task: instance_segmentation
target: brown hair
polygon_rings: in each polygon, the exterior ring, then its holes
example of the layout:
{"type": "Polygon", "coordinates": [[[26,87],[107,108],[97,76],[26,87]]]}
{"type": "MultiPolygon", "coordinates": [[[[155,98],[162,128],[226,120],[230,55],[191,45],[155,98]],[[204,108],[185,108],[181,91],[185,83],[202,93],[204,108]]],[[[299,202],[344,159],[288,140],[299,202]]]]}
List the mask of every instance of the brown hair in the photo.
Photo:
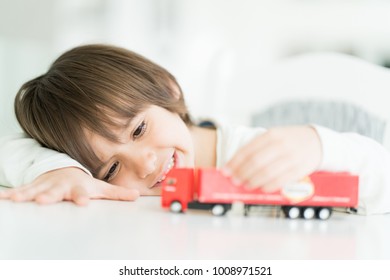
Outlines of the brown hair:
{"type": "Polygon", "coordinates": [[[74,48],[64,53],[52,64],[47,73],[25,83],[17,93],[14,106],[17,119],[24,131],[31,137],[35,139],[43,146],[66,153],[86,167],[96,176],[95,171],[101,162],[93,151],[86,139],[86,130],[91,131],[112,141],[119,141],[112,132],[112,128],[120,128],[123,124],[115,122],[115,118],[130,120],[149,105],[156,105],[179,114],[187,125],[193,125],[187,110],[180,87],[173,76],[166,70],[147,59],[131,51],[117,47],[105,45],[87,45],[74,48]],[[180,98],[176,97],[179,90],[180,98]]]}

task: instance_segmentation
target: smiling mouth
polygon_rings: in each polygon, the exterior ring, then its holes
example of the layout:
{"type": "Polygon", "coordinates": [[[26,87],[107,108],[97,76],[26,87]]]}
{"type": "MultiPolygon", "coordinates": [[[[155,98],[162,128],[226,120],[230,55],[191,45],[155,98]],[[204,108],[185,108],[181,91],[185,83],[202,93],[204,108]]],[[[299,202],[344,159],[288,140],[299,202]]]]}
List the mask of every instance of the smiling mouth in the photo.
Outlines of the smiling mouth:
{"type": "Polygon", "coordinates": [[[163,174],[158,180],[152,187],[153,188],[159,186],[161,182],[165,180],[166,176],[171,169],[175,166],[175,157],[173,154],[172,156],[166,167],[166,168],[163,174]]]}

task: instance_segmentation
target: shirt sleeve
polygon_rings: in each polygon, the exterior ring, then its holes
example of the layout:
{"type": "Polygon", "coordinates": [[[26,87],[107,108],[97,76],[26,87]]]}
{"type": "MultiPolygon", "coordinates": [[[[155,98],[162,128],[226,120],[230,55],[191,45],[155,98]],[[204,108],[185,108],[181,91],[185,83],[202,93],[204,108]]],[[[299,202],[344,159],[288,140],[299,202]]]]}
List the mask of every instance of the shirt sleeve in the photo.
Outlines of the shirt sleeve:
{"type": "Polygon", "coordinates": [[[346,171],[359,176],[359,206],[358,213],[363,214],[377,214],[390,213],[390,152],[379,143],[372,139],[356,133],[341,133],[319,126],[313,126],[316,130],[320,138],[323,151],[323,157],[319,169],[329,171],[346,171]]]}
{"type": "Polygon", "coordinates": [[[22,133],[3,137],[0,138],[0,185],[10,187],[15,187],[32,182],[35,178],[44,173],[57,169],[68,167],[76,167],[81,169],[91,176],[91,173],[82,165],[67,155],[41,146],[38,142],[22,133]]]}

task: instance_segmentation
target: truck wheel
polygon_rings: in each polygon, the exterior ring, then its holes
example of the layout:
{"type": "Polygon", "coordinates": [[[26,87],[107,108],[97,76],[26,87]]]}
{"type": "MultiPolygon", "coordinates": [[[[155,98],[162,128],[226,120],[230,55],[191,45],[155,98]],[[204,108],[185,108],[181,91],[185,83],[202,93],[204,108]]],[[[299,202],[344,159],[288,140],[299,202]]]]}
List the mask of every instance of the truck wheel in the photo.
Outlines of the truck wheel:
{"type": "Polygon", "coordinates": [[[226,212],[226,210],[224,206],[220,204],[215,204],[217,205],[213,205],[211,210],[213,215],[216,216],[223,216],[226,212]]]}
{"type": "Polygon", "coordinates": [[[178,201],[173,201],[170,206],[170,210],[175,213],[179,213],[182,212],[182,204],[178,201]]]}
{"type": "Polygon", "coordinates": [[[291,206],[293,207],[288,207],[284,208],[284,210],[286,217],[290,218],[291,219],[295,219],[299,217],[300,215],[300,208],[295,206],[291,206]]]}
{"type": "Polygon", "coordinates": [[[317,210],[317,214],[316,215],[318,219],[323,220],[329,219],[329,217],[330,217],[332,213],[332,209],[328,207],[322,207],[317,210]]]}
{"type": "Polygon", "coordinates": [[[304,209],[302,215],[304,219],[312,219],[314,218],[316,214],[314,208],[310,207],[308,207],[304,209]]]}

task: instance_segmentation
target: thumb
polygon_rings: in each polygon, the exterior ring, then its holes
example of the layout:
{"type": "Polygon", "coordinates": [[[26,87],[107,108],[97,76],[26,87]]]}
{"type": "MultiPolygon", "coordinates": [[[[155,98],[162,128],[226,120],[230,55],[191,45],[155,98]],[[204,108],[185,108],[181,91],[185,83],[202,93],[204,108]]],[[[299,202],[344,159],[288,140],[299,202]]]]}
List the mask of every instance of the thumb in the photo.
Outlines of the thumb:
{"type": "Polygon", "coordinates": [[[120,200],[125,201],[133,201],[137,199],[140,195],[138,190],[132,189],[127,188],[111,184],[108,183],[100,180],[96,180],[96,188],[95,192],[91,195],[91,198],[96,199],[120,200]]]}

